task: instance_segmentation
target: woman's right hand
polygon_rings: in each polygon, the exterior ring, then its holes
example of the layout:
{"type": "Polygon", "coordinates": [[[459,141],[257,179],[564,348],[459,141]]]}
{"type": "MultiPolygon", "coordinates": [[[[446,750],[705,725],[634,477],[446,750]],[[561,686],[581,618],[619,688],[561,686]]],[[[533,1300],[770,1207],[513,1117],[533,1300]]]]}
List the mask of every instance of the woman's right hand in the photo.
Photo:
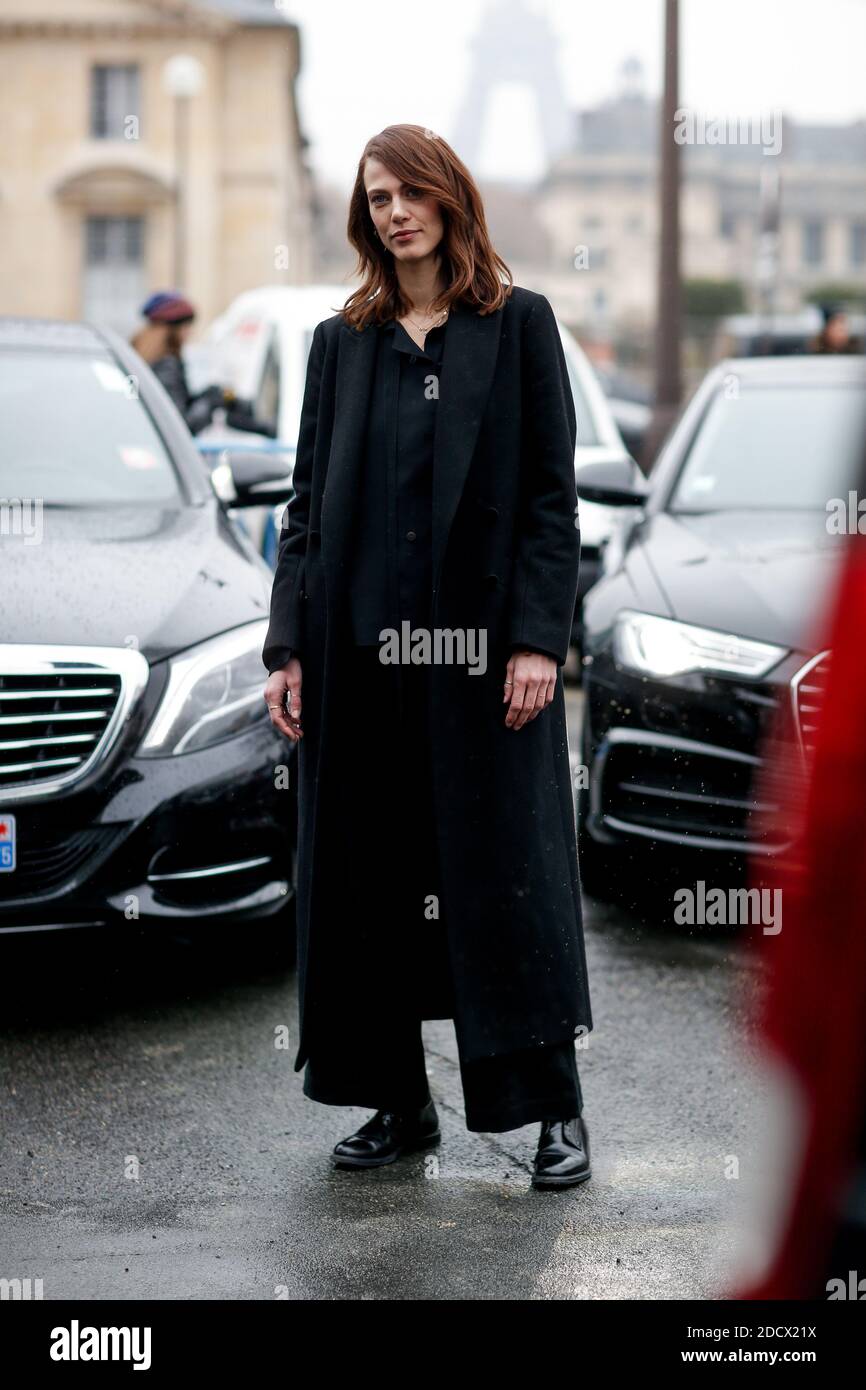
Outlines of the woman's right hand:
{"type": "Polygon", "coordinates": [[[265,687],[264,696],[267,703],[272,724],[294,743],[304,736],[300,723],[301,715],[301,698],[302,676],[301,664],[298,657],[292,656],[285,666],[274,671],[269,675],[265,687]]]}

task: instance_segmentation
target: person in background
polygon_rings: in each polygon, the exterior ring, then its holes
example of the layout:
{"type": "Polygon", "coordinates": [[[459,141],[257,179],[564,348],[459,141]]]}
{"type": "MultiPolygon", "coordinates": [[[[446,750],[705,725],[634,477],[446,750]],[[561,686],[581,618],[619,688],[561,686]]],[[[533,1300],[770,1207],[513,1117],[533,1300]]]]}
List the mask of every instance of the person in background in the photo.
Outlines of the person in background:
{"type": "Polygon", "coordinates": [[[273,424],[254,418],[251,403],[237,399],[231,391],[216,384],[195,395],[189,389],[182,353],[196,315],[193,305],[178,292],[164,291],[153,294],[142,307],[141,312],[147,323],[131,338],[131,344],[159,379],[183,416],[192,434],[197,435],[210,423],[217,409],[226,409],[226,423],[232,428],[274,437],[277,433],[273,424]]]}
{"type": "Polygon", "coordinates": [[[860,340],[852,336],[848,315],[843,305],[826,303],[819,306],[824,320],[822,328],[810,347],[810,352],[817,354],[858,354],[863,352],[863,346],[860,340]]]}

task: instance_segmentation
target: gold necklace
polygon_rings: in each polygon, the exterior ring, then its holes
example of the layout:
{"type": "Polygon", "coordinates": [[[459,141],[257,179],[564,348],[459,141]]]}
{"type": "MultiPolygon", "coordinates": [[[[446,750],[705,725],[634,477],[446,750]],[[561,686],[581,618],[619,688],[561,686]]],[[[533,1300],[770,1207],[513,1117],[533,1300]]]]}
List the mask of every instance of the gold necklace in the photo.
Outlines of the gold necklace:
{"type": "Polygon", "coordinates": [[[448,318],[448,311],[446,308],[442,313],[439,323],[429,325],[425,328],[410,318],[408,314],[406,315],[408,322],[417,328],[419,332],[420,332],[426,336],[426,333],[436,326],[440,326],[448,318]]]}

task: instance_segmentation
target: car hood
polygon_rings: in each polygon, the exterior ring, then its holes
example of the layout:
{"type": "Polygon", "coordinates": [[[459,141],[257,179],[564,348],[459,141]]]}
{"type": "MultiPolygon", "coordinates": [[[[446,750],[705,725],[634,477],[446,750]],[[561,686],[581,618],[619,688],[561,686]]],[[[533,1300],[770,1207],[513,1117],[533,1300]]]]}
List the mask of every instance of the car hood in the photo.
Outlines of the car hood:
{"type": "Polygon", "coordinates": [[[145,505],[64,509],[45,507],[41,514],[41,535],[7,537],[0,549],[0,579],[4,592],[2,640],[8,643],[90,644],[138,648],[151,663],[230,628],[268,616],[271,572],[213,500],[198,506],[145,505]]]}
{"type": "Polygon", "coordinates": [[[793,648],[811,649],[816,639],[816,628],[825,606],[841,554],[840,539],[827,533],[825,514],[782,511],[724,512],[688,516],[658,513],[648,517],[639,535],[646,557],[668,601],[671,615],[679,620],[793,648]]]}

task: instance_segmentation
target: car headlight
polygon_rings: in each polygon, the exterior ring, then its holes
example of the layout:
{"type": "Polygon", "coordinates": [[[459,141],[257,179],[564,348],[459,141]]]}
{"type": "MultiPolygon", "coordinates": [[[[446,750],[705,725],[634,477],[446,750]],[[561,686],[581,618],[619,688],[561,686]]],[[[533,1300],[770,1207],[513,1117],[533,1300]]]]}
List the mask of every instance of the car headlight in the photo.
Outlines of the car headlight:
{"type": "Polygon", "coordinates": [[[262,695],[266,675],[260,658],[267,629],[267,619],[251,623],[206,641],[170,659],[169,677],[163,697],[138,750],[138,756],[164,757],[205,748],[240,733],[269,715],[262,695]]]}
{"type": "Polygon", "coordinates": [[[695,672],[713,672],[756,678],[763,676],[786,655],[788,649],[731,634],[682,623],[653,615],[625,610],[619,614],[614,627],[613,646],[615,659],[620,665],[642,673],[663,677],[695,672]]]}

